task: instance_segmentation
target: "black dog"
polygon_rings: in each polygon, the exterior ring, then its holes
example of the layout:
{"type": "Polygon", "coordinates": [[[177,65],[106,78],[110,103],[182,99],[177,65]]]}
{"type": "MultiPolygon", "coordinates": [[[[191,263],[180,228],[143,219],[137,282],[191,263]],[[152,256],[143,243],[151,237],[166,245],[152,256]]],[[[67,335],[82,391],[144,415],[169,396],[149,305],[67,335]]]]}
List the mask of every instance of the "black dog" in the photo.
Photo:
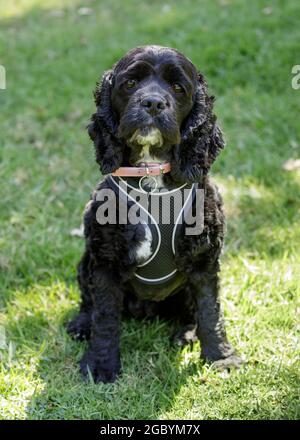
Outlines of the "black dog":
{"type": "MultiPolygon", "coordinates": [[[[222,135],[213,112],[213,97],[208,95],[206,82],[190,61],[176,50],[158,46],[146,46],[134,49],[128,53],[109,71],[105,73],[95,92],[96,111],[93,115],[88,130],[95,147],[97,160],[102,174],[108,175],[98,186],[86,208],[84,218],[86,249],[78,268],[78,279],[82,295],[82,301],[79,315],[69,323],[68,331],[76,339],[90,339],[89,347],[80,364],[82,373],[87,376],[89,369],[95,381],[110,382],[115,380],[121,369],[119,343],[122,311],[137,317],[158,315],[171,317],[181,322],[181,327],[174,338],[182,344],[199,338],[201,345],[201,357],[221,367],[239,366],[241,360],[227,340],[220,306],[218,274],[219,270],[219,257],[222,250],[225,226],[222,201],[217,189],[209,180],[208,176],[211,165],[224,145],[222,135]],[[120,167],[126,166],[147,165],[148,161],[171,164],[171,170],[156,180],[158,187],[169,191],[185,185],[190,188],[195,184],[204,191],[204,227],[199,235],[186,235],[184,224],[176,238],[176,251],[173,256],[174,269],[170,277],[164,278],[162,283],[144,283],[137,278],[138,269],[153,252],[149,227],[144,224],[98,224],[97,211],[102,202],[97,199],[97,191],[114,186],[111,174],[120,167]]],[[[146,179],[146,192],[154,182],[146,179]]]]}

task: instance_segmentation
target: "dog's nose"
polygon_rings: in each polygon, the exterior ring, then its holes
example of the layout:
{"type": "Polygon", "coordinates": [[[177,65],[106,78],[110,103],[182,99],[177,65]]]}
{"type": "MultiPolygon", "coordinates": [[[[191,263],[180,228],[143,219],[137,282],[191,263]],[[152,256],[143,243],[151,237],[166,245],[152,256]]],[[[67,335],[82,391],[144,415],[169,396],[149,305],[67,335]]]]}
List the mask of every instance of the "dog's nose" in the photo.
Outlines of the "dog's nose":
{"type": "Polygon", "coordinates": [[[141,102],[141,106],[144,107],[147,112],[154,116],[155,115],[159,114],[160,112],[166,108],[167,103],[165,99],[159,96],[153,96],[149,97],[145,97],[141,102]]]}

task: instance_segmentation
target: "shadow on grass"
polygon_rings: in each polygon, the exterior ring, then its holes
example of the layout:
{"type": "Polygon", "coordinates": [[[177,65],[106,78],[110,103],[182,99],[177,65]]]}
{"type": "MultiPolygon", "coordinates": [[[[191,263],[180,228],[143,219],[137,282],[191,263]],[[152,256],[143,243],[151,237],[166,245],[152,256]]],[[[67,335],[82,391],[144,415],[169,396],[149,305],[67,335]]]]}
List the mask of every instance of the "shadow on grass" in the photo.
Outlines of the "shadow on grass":
{"type": "Polygon", "coordinates": [[[157,418],[172,408],[173,402],[180,390],[193,375],[199,375],[202,369],[199,357],[199,344],[197,354],[193,353],[194,361],[182,365],[184,353],[192,354],[191,347],[183,349],[171,344],[169,337],[174,329],[170,323],[159,321],[138,321],[130,319],[124,320],[121,341],[122,374],[114,384],[94,384],[90,382],[84,382],[79,372],[78,363],[87,346],[86,342],[75,342],[66,334],[65,325],[74,311],[69,311],[62,316],[60,322],[49,322],[41,312],[30,316],[19,317],[18,321],[7,326],[7,331],[17,343],[19,353],[28,357],[28,349],[37,360],[33,379],[42,384],[42,392],[35,391],[26,409],[27,419],[104,419],[157,418]]]}
{"type": "Polygon", "coordinates": [[[153,322],[130,320],[124,320],[121,341],[121,348],[123,368],[122,374],[114,384],[95,384],[83,381],[78,370],[78,362],[83,354],[87,344],[72,341],[66,333],[65,324],[74,313],[71,309],[60,315],[60,320],[52,321],[45,319],[44,313],[36,313],[32,316],[21,316],[17,323],[8,325],[6,330],[17,340],[18,350],[22,357],[31,355],[36,361],[32,380],[36,382],[36,388],[26,408],[26,419],[160,419],[173,410],[178,411],[178,394],[183,405],[182,418],[186,418],[196,401],[199,407],[198,393],[206,395],[210,401],[209,406],[216,406],[216,411],[205,406],[209,403],[204,401],[198,410],[192,418],[212,418],[219,417],[224,418],[293,419],[298,417],[297,393],[300,377],[296,365],[280,365],[280,353],[278,356],[279,362],[270,372],[269,365],[250,362],[244,371],[232,373],[228,379],[209,372],[199,359],[199,343],[195,346],[193,351],[189,348],[182,349],[170,345],[169,337],[173,329],[170,324],[157,320],[153,322]],[[219,398],[227,401],[221,414],[219,398]],[[186,394],[185,387],[193,393],[190,395],[186,394]]]}

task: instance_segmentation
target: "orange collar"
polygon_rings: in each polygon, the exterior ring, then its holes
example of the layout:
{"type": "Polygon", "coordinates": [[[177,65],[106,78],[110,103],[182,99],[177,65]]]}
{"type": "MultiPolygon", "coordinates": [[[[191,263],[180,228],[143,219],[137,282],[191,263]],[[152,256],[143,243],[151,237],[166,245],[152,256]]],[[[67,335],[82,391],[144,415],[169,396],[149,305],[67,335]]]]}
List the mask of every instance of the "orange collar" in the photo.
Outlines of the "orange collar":
{"type": "Polygon", "coordinates": [[[121,167],[119,168],[114,172],[110,174],[113,176],[140,177],[149,175],[154,176],[156,176],[170,172],[171,168],[171,166],[169,162],[165,163],[161,163],[163,164],[155,163],[148,163],[144,165],[146,166],[134,167],[121,167]]]}

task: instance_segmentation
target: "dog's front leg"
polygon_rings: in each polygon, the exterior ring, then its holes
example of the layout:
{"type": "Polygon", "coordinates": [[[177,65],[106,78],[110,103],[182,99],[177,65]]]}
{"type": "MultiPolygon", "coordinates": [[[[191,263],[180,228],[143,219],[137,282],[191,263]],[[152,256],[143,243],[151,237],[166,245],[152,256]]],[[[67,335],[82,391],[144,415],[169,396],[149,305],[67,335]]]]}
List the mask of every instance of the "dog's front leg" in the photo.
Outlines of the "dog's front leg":
{"type": "Polygon", "coordinates": [[[226,334],[223,316],[220,305],[219,282],[217,273],[212,273],[201,277],[201,281],[198,277],[192,279],[193,291],[196,303],[197,335],[201,344],[201,357],[211,363],[213,362],[215,367],[222,369],[224,368],[239,367],[243,361],[236,353],[236,351],[228,341],[226,334]]]}
{"type": "Polygon", "coordinates": [[[123,299],[123,294],[121,289],[113,275],[102,268],[97,268],[93,270],[92,279],[92,294],[93,306],[91,328],[91,337],[88,350],[84,355],[80,363],[81,371],[85,377],[88,377],[90,372],[95,382],[113,382],[119,374],[121,366],[120,358],[119,343],[120,324],[123,299]]]}

